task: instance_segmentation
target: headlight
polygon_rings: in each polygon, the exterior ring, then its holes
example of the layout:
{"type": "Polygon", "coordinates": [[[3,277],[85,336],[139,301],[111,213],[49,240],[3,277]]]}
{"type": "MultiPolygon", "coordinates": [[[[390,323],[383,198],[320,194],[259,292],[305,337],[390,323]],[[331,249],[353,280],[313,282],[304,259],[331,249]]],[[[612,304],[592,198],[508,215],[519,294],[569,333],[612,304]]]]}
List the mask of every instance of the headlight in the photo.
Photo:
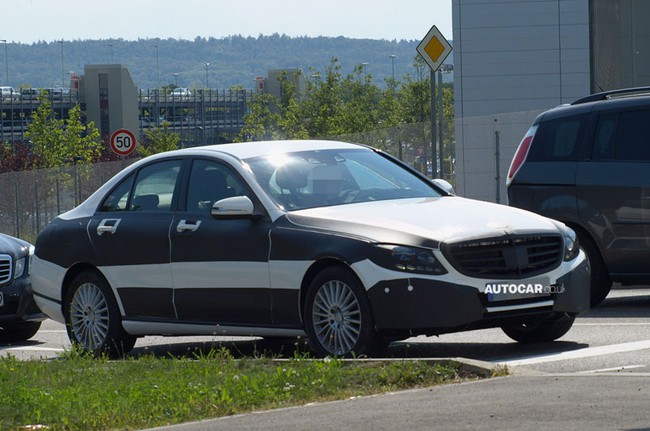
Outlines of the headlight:
{"type": "Polygon", "coordinates": [[[374,247],[374,252],[371,258],[372,261],[385,268],[397,271],[431,275],[440,275],[448,273],[441,264],[435,257],[432,251],[428,249],[398,245],[384,244],[380,244],[374,247]]]}
{"type": "Polygon", "coordinates": [[[572,229],[568,228],[566,233],[565,231],[564,238],[564,261],[569,261],[573,259],[578,256],[579,250],[580,250],[576,233],[572,229]]]}
{"type": "Polygon", "coordinates": [[[26,263],[27,259],[28,258],[24,257],[23,258],[16,260],[14,270],[14,277],[15,279],[19,278],[23,276],[26,268],[26,263]]]}
{"type": "Polygon", "coordinates": [[[27,272],[28,274],[31,269],[31,264],[34,252],[35,249],[33,245],[30,245],[29,252],[28,256],[21,258],[16,260],[14,268],[14,278],[16,279],[22,277],[27,272]]]}

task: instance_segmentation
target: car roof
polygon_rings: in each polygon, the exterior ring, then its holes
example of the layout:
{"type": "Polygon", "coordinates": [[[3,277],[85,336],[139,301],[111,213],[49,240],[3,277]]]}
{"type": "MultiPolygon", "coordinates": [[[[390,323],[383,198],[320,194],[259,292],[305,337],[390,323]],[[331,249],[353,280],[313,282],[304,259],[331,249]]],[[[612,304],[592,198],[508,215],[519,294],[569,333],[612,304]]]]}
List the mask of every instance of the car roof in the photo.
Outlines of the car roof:
{"type": "Polygon", "coordinates": [[[215,152],[230,154],[230,155],[239,159],[246,159],[280,153],[294,152],[316,150],[330,150],[365,149],[369,148],[362,145],[336,141],[320,140],[280,140],[278,141],[260,141],[224,144],[188,148],[166,153],[160,153],[168,156],[175,152],[179,155],[201,154],[206,155],[215,152]]]}
{"type": "Polygon", "coordinates": [[[647,91],[650,87],[644,87],[642,88],[634,88],[595,94],[578,100],[570,104],[563,104],[545,111],[536,118],[535,123],[563,117],[571,115],[576,115],[596,111],[601,111],[616,110],[628,108],[637,108],[650,106],[650,95],[647,91]],[[646,92],[633,92],[646,89],[646,92]]]}

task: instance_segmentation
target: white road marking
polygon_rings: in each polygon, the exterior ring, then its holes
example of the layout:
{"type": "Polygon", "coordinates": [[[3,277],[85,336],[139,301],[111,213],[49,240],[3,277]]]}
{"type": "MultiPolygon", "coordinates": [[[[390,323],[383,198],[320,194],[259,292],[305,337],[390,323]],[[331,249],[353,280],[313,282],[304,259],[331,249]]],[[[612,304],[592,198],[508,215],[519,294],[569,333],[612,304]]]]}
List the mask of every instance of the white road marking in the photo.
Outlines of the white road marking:
{"type": "Polygon", "coordinates": [[[602,323],[574,323],[573,326],[649,326],[650,322],[604,322],[602,323]]]}
{"type": "Polygon", "coordinates": [[[65,350],[66,349],[60,348],[50,348],[46,347],[30,346],[23,346],[19,347],[12,347],[4,349],[0,349],[0,352],[5,351],[50,351],[61,352],[65,350]]]}
{"type": "Polygon", "coordinates": [[[515,366],[535,364],[582,358],[598,356],[610,354],[627,352],[650,349],[650,339],[641,341],[631,342],[605,346],[591,347],[570,351],[532,356],[513,359],[504,359],[491,361],[492,363],[502,365],[515,366]]]}
{"type": "Polygon", "coordinates": [[[643,368],[647,365],[625,365],[627,366],[622,366],[610,368],[606,368],[593,370],[587,370],[578,372],[578,374],[604,373],[615,371],[621,371],[639,368],[643,368]]]}

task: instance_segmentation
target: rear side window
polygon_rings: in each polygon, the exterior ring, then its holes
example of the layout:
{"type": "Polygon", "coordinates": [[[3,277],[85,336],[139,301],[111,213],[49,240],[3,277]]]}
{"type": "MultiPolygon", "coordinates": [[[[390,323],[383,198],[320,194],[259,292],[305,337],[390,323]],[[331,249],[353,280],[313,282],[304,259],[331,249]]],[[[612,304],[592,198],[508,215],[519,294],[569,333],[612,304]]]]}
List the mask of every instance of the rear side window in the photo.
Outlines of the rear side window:
{"type": "Polygon", "coordinates": [[[583,114],[581,115],[556,119],[547,121],[540,123],[537,131],[534,137],[528,157],[528,161],[572,161],[577,160],[578,155],[579,145],[582,139],[588,116],[583,114]]]}
{"type": "Polygon", "coordinates": [[[592,160],[650,161],[650,110],[636,110],[630,111],[605,113],[600,115],[596,126],[592,154],[592,160]]]}
{"type": "Polygon", "coordinates": [[[135,179],[132,174],[124,180],[107,196],[101,205],[99,211],[105,212],[124,211],[166,211],[170,210],[178,179],[182,161],[178,160],[173,160],[154,163],[144,167],[139,170],[135,179]]]}

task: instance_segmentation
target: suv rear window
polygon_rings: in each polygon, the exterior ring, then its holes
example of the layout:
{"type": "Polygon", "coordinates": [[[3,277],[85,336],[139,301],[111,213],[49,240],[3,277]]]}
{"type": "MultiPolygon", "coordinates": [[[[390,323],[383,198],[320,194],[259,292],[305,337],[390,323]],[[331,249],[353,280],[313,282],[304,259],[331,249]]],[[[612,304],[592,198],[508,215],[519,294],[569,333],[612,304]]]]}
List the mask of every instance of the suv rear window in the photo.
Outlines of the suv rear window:
{"type": "Polygon", "coordinates": [[[588,117],[585,113],[577,116],[562,118],[541,122],[535,135],[528,157],[528,161],[572,161],[577,160],[578,155],[579,143],[583,136],[588,117]]]}

